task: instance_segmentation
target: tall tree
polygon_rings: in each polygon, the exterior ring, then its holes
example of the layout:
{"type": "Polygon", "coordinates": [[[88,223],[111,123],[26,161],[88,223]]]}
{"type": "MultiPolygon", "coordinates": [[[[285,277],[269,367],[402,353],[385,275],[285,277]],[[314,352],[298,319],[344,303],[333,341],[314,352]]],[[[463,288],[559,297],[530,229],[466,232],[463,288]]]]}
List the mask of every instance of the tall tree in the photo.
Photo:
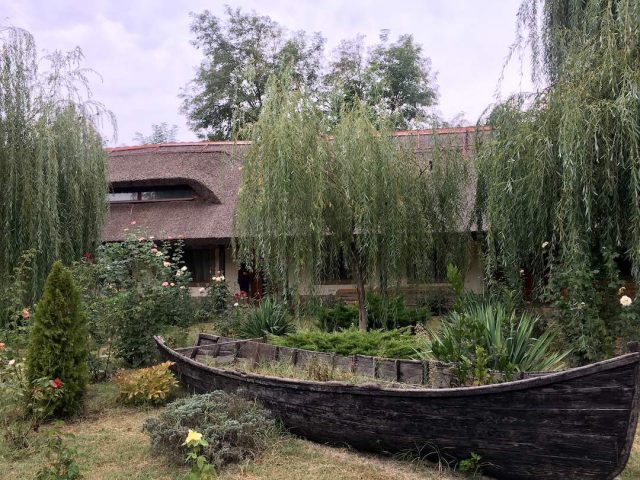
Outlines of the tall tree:
{"type": "Polygon", "coordinates": [[[79,48],[67,54],[55,53],[46,57],[51,69],[43,73],[37,69],[42,62],[37,56],[33,38],[27,31],[6,27],[0,35],[0,190],[2,194],[0,205],[0,305],[12,271],[25,250],[36,249],[28,300],[32,301],[42,288],[47,273],[55,258],[67,261],[78,259],[99,241],[101,228],[106,212],[107,177],[106,158],[101,139],[94,122],[99,113],[106,113],[100,104],[83,94],[87,85],[86,71],[78,67],[82,56],[79,48]]]}
{"type": "MultiPolygon", "coordinates": [[[[343,267],[351,270],[357,285],[360,329],[366,329],[365,287],[376,284],[379,277],[393,285],[405,277],[410,268],[415,270],[417,278],[428,278],[433,260],[433,247],[444,234],[463,224],[461,218],[466,200],[466,163],[457,150],[435,145],[432,166],[417,159],[413,151],[404,149],[392,138],[390,128],[384,121],[374,122],[367,106],[360,101],[345,109],[337,125],[329,131],[327,119],[312,96],[305,92],[291,88],[291,79],[272,79],[259,120],[251,128],[252,143],[246,155],[235,221],[236,246],[239,257],[265,271],[271,282],[299,288],[306,273],[311,273],[310,284],[316,283],[322,273],[343,267]]],[[[443,256],[453,243],[441,242],[443,256]]]]}
{"type": "MultiPolygon", "coordinates": [[[[437,92],[429,58],[423,55],[422,46],[416,43],[411,35],[401,35],[395,43],[389,43],[389,32],[385,30],[381,33],[379,43],[366,52],[363,36],[341,42],[334,52],[334,57],[324,81],[327,88],[337,90],[339,103],[344,100],[348,105],[356,99],[363,100],[377,111],[385,113],[390,119],[394,128],[407,129],[419,122],[428,123],[429,117],[428,107],[435,105],[437,98],[437,92]]],[[[333,96],[328,97],[333,100],[333,96]]]]}
{"type": "Polygon", "coordinates": [[[558,323],[575,352],[575,362],[584,363],[612,354],[615,338],[639,335],[637,305],[625,306],[626,301],[619,303],[621,278],[629,262],[637,285],[640,275],[640,103],[640,2],[631,0],[524,0],[519,13],[519,47],[531,47],[534,64],[534,78],[544,86],[538,93],[516,95],[494,109],[489,118],[494,138],[486,143],[479,156],[480,183],[478,202],[488,226],[488,272],[493,279],[498,271],[513,287],[520,284],[520,269],[529,270],[538,281],[538,292],[557,305],[558,323]]]}
{"type": "Polygon", "coordinates": [[[150,136],[137,131],[134,137],[134,142],[140,145],[151,144],[161,144],[176,141],[178,127],[175,124],[170,127],[166,121],[159,124],[152,124],[150,136]]]}
{"type": "Polygon", "coordinates": [[[248,13],[226,6],[226,18],[220,18],[207,11],[193,16],[192,33],[196,36],[192,43],[203,52],[204,58],[194,78],[180,94],[183,101],[182,110],[187,116],[191,127],[201,138],[218,139],[227,139],[231,137],[234,128],[256,121],[264,101],[267,81],[270,75],[287,66],[291,69],[297,84],[311,86],[318,82],[324,39],[318,33],[308,37],[303,31],[287,34],[280,25],[268,17],[258,15],[254,12],[248,13]]]}

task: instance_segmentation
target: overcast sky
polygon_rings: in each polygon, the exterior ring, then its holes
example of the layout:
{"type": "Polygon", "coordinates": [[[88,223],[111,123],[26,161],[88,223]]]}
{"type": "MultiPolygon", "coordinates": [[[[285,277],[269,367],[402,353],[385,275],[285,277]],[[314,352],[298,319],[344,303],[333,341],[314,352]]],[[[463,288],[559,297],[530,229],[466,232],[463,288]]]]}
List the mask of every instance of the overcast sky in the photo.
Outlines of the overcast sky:
{"type": "MultiPolygon", "coordinates": [[[[289,30],[320,31],[327,40],[325,55],[329,56],[333,47],[341,40],[363,34],[368,44],[376,43],[380,29],[390,29],[393,41],[400,34],[409,33],[423,46],[425,54],[431,58],[439,90],[439,110],[446,120],[462,112],[466,121],[475,122],[484,109],[492,102],[504,60],[514,39],[516,14],[520,0],[405,0],[401,2],[374,0],[230,0],[226,2],[193,0],[1,0],[0,23],[25,28],[33,34],[40,51],[67,50],[80,46],[85,54],[85,65],[101,73],[102,81],[93,78],[92,87],[95,96],[115,114],[118,124],[116,145],[132,145],[136,130],[148,135],[152,123],[178,124],[178,140],[194,140],[196,135],[187,128],[185,117],[179,112],[180,101],[178,97],[181,88],[192,79],[202,56],[190,43],[190,12],[200,12],[206,9],[219,14],[223,13],[225,3],[271,17],[289,30]]],[[[508,68],[501,87],[502,95],[530,88],[525,65],[523,75],[517,62],[508,68]]]]}

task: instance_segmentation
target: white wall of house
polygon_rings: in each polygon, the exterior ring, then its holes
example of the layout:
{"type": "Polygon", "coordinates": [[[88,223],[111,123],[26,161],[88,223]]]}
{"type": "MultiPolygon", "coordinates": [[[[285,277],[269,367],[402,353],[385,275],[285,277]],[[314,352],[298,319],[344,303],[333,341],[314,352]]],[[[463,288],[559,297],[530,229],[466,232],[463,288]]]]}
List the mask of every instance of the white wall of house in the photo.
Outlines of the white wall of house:
{"type": "MultiPolygon", "coordinates": [[[[465,289],[481,294],[484,290],[484,275],[481,251],[479,243],[474,241],[471,245],[471,249],[468,268],[465,274],[465,289]]],[[[311,294],[322,296],[333,296],[340,290],[352,290],[356,288],[356,284],[348,283],[325,283],[311,287],[311,279],[309,274],[303,274],[302,278],[290,278],[290,284],[300,285],[300,293],[304,295],[311,294]]],[[[239,265],[234,259],[231,245],[225,245],[224,274],[231,293],[239,291],[237,280],[239,265]]],[[[218,246],[215,246],[213,256],[214,260],[213,275],[216,275],[218,270],[222,270],[218,246]]],[[[434,283],[425,285],[440,289],[449,287],[447,283],[434,283]]],[[[192,296],[201,296],[200,287],[190,287],[192,296]]],[[[405,280],[400,283],[405,286],[419,287],[421,285],[410,284],[405,280]]]]}

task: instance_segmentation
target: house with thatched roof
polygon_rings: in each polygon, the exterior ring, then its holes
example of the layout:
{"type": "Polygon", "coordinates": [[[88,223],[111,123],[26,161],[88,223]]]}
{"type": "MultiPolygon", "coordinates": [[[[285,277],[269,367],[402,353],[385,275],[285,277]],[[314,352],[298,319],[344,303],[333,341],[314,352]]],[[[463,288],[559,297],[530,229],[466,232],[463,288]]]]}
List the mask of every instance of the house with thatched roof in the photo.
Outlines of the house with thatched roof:
{"type": "MultiPolygon", "coordinates": [[[[233,292],[238,288],[236,282],[240,268],[234,261],[231,248],[234,210],[242,175],[242,159],[248,142],[203,141],[187,143],[174,143],[107,148],[110,170],[109,215],[101,236],[105,242],[123,241],[130,231],[141,232],[157,241],[179,239],[184,240],[186,264],[192,274],[194,287],[204,286],[218,272],[225,275],[233,292]]],[[[470,158],[473,154],[474,138],[478,131],[476,126],[430,130],[399,131],[395,133],[396,140],[413,149],[418,157],[428,165],[437,133],[439,141],[445,140],[452,143],[470,158]]],[[[315,289],[319,295],[339,295],[347,299],[356,292],[348,272],[339,272],[336,278],[327,278],[315,289]]],[[[471,256],[471,264],[466,276],[467,286],[477,291],[482,289],[482,271],[476,246],[471,256]]],[[[252,291],[259,292],[261,287],[259,279],[252,276],[252,291]]],[[[447,279],[437,278],[432,288],[443,287],[447,279]]],[[[469,189],[469,203],[473,196],[473,189],[469,189]]]]}

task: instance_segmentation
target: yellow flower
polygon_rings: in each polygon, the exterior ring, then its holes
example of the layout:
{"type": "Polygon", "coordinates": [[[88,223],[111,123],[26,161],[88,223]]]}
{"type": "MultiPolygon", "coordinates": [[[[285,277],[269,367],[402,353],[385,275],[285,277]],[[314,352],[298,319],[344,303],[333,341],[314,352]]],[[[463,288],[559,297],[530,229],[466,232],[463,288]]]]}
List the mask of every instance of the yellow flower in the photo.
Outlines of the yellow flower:
{"type": "Polygon", "coordinates": [[[189,429],[189,431],[186,439],[183,445],[193,445],[199,443],[202,439],[202,434],[196,431],[189,429]]]}
{"type": "Polygon", "coordinates": [[[623,307],[627,307],[631,305],[632,303],[632,299],[629,297],[625,295],[620,298],[620,303],[623,307]]]}

